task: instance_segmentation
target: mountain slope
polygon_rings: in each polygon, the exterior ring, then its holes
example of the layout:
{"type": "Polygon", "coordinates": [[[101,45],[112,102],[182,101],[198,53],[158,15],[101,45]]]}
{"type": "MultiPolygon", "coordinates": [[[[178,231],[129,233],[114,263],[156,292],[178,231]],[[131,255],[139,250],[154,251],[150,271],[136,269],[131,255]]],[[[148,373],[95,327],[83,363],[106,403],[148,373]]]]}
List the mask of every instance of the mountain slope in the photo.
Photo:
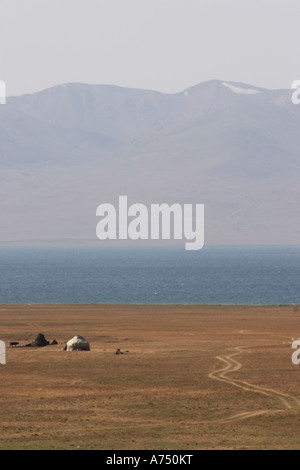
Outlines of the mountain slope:
{"type": "Polygon", "coordinates": [[[184,202],[204,203],[206,208],[205,231],[207,244],[297,244],[299,240],[299,190],[300,108],[291,103],[291,90],[266,90],[245,84],[212,80],[173,95],[111,86],[71,84],[55,87],[35,94],[9,98],[6,105],[0,107],[0,214],[3,224],[0,233],[0,241],[21,241],[72,239],[98,243],[95,234],[97,220],[95,216],[96,207],[103,202],[117,202],[118,195],[128,195],[129,203],[184,202]]]}

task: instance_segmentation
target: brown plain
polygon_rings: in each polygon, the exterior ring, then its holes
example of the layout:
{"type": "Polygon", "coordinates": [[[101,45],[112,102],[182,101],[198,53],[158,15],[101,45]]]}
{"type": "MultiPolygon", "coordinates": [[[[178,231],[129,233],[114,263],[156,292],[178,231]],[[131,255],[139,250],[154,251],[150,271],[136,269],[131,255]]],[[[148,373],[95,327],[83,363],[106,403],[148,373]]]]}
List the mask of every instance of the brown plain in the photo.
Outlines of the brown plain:
{"type": "Polygon", "coordinates": [[[44,306],[0,306],[0,339],[7,343],[6,365],[0,365],[0,449],[89,449],[122,450],[148,449],[163,450],[234,449],[299,449],[300,389],[300,367],[291,363],[292,341],[300,336],[299,322],[300,312],[297,306],[267,307],[229,306],[156,306],[86,305],[44,306]],[[62,352],[64,342],[78,334],[90,341],[91,351],[62,352]],[[19,348],[29,342],[42,332],[50,343],[54,338],[59,344],[38,348],[19,348]],[[18,341],[19,347],[9,347],[9,342],[18,341]],[[114,354],[118,348],[123,354],[114,354]]]}

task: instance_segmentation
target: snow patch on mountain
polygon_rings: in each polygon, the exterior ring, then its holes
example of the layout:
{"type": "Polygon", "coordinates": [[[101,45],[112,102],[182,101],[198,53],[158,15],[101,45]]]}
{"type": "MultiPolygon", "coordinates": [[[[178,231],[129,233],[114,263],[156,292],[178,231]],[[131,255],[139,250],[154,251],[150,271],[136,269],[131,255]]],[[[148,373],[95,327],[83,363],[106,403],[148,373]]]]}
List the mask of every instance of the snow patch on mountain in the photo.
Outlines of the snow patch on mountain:
{"type": "Polygon", "coordinates": [[[234,86],[224,82],[221,84],[227,87],[233,92],[239,94],[257,94],[261,93],[261,91],[251,88],[242,88],[234,86]]]}

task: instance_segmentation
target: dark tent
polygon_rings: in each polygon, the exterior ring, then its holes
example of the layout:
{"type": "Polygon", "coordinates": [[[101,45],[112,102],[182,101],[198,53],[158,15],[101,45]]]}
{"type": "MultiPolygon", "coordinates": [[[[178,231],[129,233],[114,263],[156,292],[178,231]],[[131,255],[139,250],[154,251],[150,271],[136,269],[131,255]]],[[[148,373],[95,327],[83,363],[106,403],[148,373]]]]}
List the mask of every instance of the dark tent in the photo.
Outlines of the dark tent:
{"type": "Polygon", "coordinates": [[[49,341],[46,340],[43,334],[39,333],[36,338],[31,342],[31,346],[36,347],[43,347],[47,345],[49,345],[49,341]]]}

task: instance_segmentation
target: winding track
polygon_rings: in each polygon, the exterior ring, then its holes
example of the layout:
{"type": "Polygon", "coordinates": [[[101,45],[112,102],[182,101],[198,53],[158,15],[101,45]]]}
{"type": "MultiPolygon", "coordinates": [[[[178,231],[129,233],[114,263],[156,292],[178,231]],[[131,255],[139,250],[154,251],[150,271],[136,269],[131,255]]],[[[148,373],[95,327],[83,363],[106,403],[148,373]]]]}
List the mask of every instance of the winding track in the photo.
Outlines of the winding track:
{"type": "Polygon", "coordinates": [[[264,414],[272,414],[289,410],[300,410],[300,402],[297,398],[287,394],[271,389],[252,384],[246,381],[230,378],[227,375],[233,372],[240,370],[242,366],[241,362],[233,358],[234,357],[243,353],[244,352],[251,352],[244,349],[244,346],[232,348],[236,351],[228,355],[216,356],[216,358],[224,363],[225,367],[211,372],[208,376],[209,378],[224,382],[247,391],[262,394],[270,397],[279,399],[284,409],[274,410],[256,410],[237,414],[221,420],[222,421],[230,422],[244,419],[264,414]]]}

